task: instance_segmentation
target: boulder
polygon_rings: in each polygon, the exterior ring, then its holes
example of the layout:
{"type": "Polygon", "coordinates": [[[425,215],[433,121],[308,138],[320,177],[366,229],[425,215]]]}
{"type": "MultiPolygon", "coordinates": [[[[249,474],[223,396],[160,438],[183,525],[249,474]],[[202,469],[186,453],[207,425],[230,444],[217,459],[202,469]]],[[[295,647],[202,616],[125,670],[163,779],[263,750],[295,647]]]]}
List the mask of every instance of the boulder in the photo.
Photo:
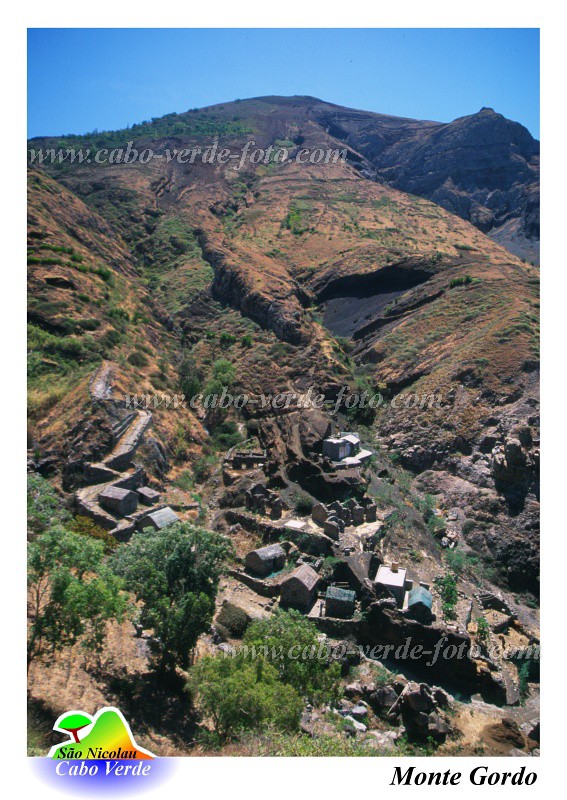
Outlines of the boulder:
{"type": "Polygon", "coordinates": [[[355,683],[348,684],[345,688],[344,692],[347,697],[359,697],[363,695],[362,685],[358,682],[353,682],[355,683]]]}
{"type": "Polygon", "coordinates": [[[335,517],[330,517],[324,524],[324,534],[333,540],[338,541],[340,537],[341,530],[339,524],[339,520],[335,517]]]}
{"type": "Polygon", "coordinates": [[[321,503],[316,503],[313,507],[311,515],[313,521],[320,525],[324,525],[329,515],[329,512],[326,506],[321,503]]]}
{"type": "Polygon", "coordinates": [[[533,722],[532,720],[532,726],[528,733],[528,738],[540,744],[540,720],[533,722]]]}
{"type": "Polygon", "coordinates": [[[365,520],[365,513],[362,507],[357,505],[353,507],[351,512],[352,514],[352,520],[354,525],[357,526],[364,524],[365,520]]]}
{"type": "Polygon", "coordinates": [[[437,741],[443,741],[450,730],[448,723],[439,713],[432,713],[428,715],[427,734],[437,741]]]}
{"type": "Polygon", "coordinates": [[[369,701],[374,709],[378,712],[384,712],[390,709],[398,699],[398,695],[392,686],[384,686],[378,688],[372,693],[369,696],[369,701]]]}
{"type": "Polygon", "coordinates": [[[435,704],[433,697],[426,684],[421,684],[409,683],[403,695],[403,708],[409,707],[412,711],[419,712],[430,712],[433,708],[435,704]]]}

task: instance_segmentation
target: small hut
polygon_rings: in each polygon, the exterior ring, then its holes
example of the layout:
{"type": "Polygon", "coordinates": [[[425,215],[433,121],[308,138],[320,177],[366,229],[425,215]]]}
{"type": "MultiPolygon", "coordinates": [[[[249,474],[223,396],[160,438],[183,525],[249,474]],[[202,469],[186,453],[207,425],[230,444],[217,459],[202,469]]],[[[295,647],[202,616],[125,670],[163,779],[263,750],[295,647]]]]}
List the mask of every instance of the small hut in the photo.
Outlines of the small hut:
{"type": "Polygon", "coordinates": [[[159,492],[147,486],[144,486],[137,489],[136,492],[141,503],[147,506],[151,506],[157,504],[160,500],[161,496],[159,492]]]}
{"type": "Polygon", "coordinates": [[[102,507],[116,516],[123,517],[136,511],[138,502],[138,498],[135,492],[115,486],[109,486],[100,493],[98,497],[99,502],[102,507]]]}
{"type": "Polygon", "coordinates": [[[432,595],[426,587],[419,585],[414,588],[409,592],[408,599],[408,607],[405,615],[424,624],[429,624],[436,618],[432,611],[432,606],[433,600],[432,595]]]}
{"type": "Polygon", "coordinates": [[[140,528],[149,527],[153,527],[157,532],[169,525],[180,521],[178,516],[169,506],[147,514],[140,523],[140,528]]]}
{"type": "Polygon", "coordinates": [[[254,574],[262,577],[276,571],[280,570],[284,567],[286,560],[286,554],[282,547],[278,544],[273,544],[249,552],[246,557],[245,562],[247,570],[254,574]]]}
{"type": "Polygon", "coordinates": [[[327,590],[325,598],[325,614],[327,617],[350,618],[354,613],[356,596],[354,591],[335,586],[330,586],[327,590]]]}
{"type": "Polygon", "coordinates": [[[294,570],[280,585],[280,602],[282,606],[289,606],[304,611],[308,611],[315,601],[317,594],[317,586],[319,582],[319,575],[310,566],[303,564],[294,570]]]}

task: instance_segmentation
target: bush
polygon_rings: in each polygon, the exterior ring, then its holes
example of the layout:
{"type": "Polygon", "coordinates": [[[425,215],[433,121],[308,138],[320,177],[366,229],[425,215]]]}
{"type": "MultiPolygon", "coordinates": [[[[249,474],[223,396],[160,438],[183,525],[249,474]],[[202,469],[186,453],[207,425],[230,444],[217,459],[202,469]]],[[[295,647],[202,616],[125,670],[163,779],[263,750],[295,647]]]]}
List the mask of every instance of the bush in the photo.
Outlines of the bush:
{"type": "Polygon", "coordinates": [[[457,583],[456,578],[453,574],[449,573],[444,576],[436,578],[435,583],[441,595],[443,615],[448,621],[456,618],[455,608],[458,600],[457,583]]]}
{"type": "Polygon", "coordinates": [[[112,271],[108,268],[102,266],[95,269],[94,271],[103,281],[107,283],[111,283],[113,278],[112,271]]]}
{"type": "Polygon", "coordinates": [[[236,342],[236,336],[226,331],[222,331],[219,338],[219,342],[222,347],[229,347],[236,342]]]}
{"type": "Polygon", "coordinates": [[[215,624],[219,624],[228,631],[230,635],[238,638],[242,637],[250,623],[250,618],[246,612],[240,607],[229,602],[224,602],[217,617],[215,624]]]}
{"type": "Polygon", "coordinates": [[[146,356],[142,352],[138,351],[135,351],[128,356],[128,361],[131,365],[135,367],[140,368],[147,366],[148,360],[146,356]]]}
{"type": "Polygon", "coordinates": [[[51,526],[68,520],[70,516],[62,501],[48,480],[36,474],[29,474],[27,480],[27,516],[29,529],[36,533],[41,533],[51,526]]]}
{"type": "Polygon", "coordinates": [[[481,616],[476,619],[477,625],[477,635],[481,642],[487,642],[489,638],[490,633],[490,629],[487,621],[484,616],[481,616]]]}
{"type": "Polygon", "coordinates": [[[472,275],[465,275],[467,276],[454,278],[450,282],[450,288],[452,289],[461,286],[470,285],[473,281],[472,275]]]}
{"type": "Polygon", "coordinates": [[[223,739],[230,738],[240,731],[263,728],[268,725],[283,730],[297,730],[303,705],[301,698],[292,687],[281,682],[276,669],[261,659],[254,662],[247,661],[240,655],[234,658],[221,656],[202,658],[190,671],[188,683],[189,690],[206,716],[212,720],[216,733],[223,739]]]}
{"type": "Polygon", "coordinates": [[[455,574],[460,575],[468,569],[475,568],[479,565],[479,560],[476,556],[466,554],[461,548],[457,547],[446,551],[446,561],[448,566],[455,574]]]}
{"type": "Polygon", "coordinates": [[[294,508],[297,513],[302,516],[308,516],[311,512],[313,508],[314,502],[310,496],[304,492],[298,492],[295,497],[294,502],[294,508]]]}
{"type": "Polygon", "coordinates": [[[242,336],[241,341],[241,346],[247,348],[253,347],[252,346],[253,342],[253,338],[250,334],[246,334],[242,336]]]}
{"type": "Polygon", "coordinates": [[[202,383],[202,373],[198,368],[194,358],[189,355],[185,355],[182,360],[179,369],[179,373],[180,387],[187,400],[199,394],[202,383]]]}
{"type": "Polygon", "coordinates": [[[334,702],[337,698],[340,667],[338,663],[331,664],[327,657],[317,657],[320,647],[317,626],[295,610],[288,611],[278,610],[270,618],[254,621],[248,628],[244,636],[244,644],[265,654],[266,658],[276,667],[281,681],[291,686],[302,696],[317,704],[334,702]]]}
{"type": "Polygon", "coordinates": [[[104,547],[105,554],[108,555],[116,550],[119,544],[117,540],[114,536],[97,524],[90,518],[83,516],[76,516],[69,525],[72,532],[82,536],[86,536],[102,542],[104,547]]]}
{"type": "Polygon", "coordinates": [[[242,436],[235,421],[231,420],[225,420],[216,425],[212,433],[213,443],[217,449],[227,450],[234,446],[242,441],[242,436]]]}
{"type": "Polygon", "coordinates": [[[226,359],[218,359],[213,366],[213,377],[223,385],[229,388],[234,382],[236,375],[235,369],[232,363],[226,359]]]}

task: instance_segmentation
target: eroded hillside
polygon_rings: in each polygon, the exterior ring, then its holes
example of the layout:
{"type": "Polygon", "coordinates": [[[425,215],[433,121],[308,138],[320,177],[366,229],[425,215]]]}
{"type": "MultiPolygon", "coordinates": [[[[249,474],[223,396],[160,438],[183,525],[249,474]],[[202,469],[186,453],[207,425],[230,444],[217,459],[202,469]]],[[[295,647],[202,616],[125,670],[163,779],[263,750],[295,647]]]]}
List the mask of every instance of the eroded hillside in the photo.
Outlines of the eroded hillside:
{"type": "MultiPolygon", "coordinates": [[[[314,565],[324,586],[347,582],[356,588],[357,611],[352,620],[327,630],[353,631],[359,641],[374,641],[378,629],[397,639],[409,632],[428,638],[449,630],[460,642],[479,636],[478,615],[486,614],[494,640],[530,645],[538,640],[539,540],[538,269],[497,244],[495,230],[510,221],[527,226],[523,198],[508,216],[493,204],[491,224],[474,216],[484,201],[475,187],[461,209],[437,195],[443,175],[430,191],[440,205],[377,180],[380,156],[399,164],[387,182],[401,181],[402,163],[417,180],[416,153],[429,137],[442,149],[454,136],[468,141],[471,125],[485,130],[490,114],[442,126],[354,113],[308,99],[266,98],[165,117],[130,129],[127,138],[159,155],[172,148],[208,147],[213,139],[236,153],[252,138],[258,148],[286,147],[290,158],[233,169],[233,164],[152,160],[144,164],[66,164],[31,168],[29,182],[30,469],[50,478],[70,504],[99,489],[91,474],[108,464],[132,422],[125,397],[140,396],[154,419],[131,450],[140,468],[120,479],[149,482],[182,519],[200,521],[231,536],[237,554],[216,605],[240,603],[253,618],[272,613],[282,576],[258,581],[242,569],[248,552],[264,543],[286,540],[288,563],[314,565]],[[410,622],[385,606],[373,582],[378,564],[405,563],[413,579],[431,587],[441,623],[435,628],[410,622]],[[323,451],[323,440],[338,431],[355,430],[372,455],[364,464],[333,466],[323,451]],[[336,148],[348,141],[346,162],[299,164],[294,157],[300,149],[336,148]],[[249,397],[241,408],[214,409],[189,398],[222,391],[249,397]],[[449,568],[459,592],[452,615],[445,618],[438,577],[449,568]],[[381,397],[376,408],[347,407],[344,391],[381,397]],[[302,403],[311,393],[325,399],[318,409],[302,403]],[[280,393],[290,400],[274,406],[265,399],[280,393]]],[[[519,704],[519,673],[515,666],[480,658],[459,666],[454,675],[491,700],[519,704]]],[[[124,131],[63,140],[63,146],[124,146],[124,131]]],[[[532,144],[507,121],[497,126],[510,152],[532,144]]],[[[484,147],[487,162],[498,164],[503,154],[484,147]]],[[[426,195],[431,189],[412,183],[412,190],[426,195]]]]}

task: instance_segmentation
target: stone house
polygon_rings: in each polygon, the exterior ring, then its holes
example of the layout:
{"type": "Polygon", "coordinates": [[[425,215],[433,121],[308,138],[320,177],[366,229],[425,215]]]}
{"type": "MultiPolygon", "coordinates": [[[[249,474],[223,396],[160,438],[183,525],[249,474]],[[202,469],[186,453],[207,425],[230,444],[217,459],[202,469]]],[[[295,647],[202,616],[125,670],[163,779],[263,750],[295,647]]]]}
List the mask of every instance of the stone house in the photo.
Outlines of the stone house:
{"type": "Polygon", "coordinates": [[[245,560],[245,565],[247,570],[254,574],[262,577],[282,569],[285,565],[286,559],[286,554],[282,547],[278,544],[273,544],[252,551],[247,554],[245,560]]]}
{"type": "Polygon", "coordinates": [[[327,590],[325,597],[325,617],[351,618],[354,613],[356,596],[354,591],[336,586],[330,586],[327,590]]]}
{"type": "Polygon", "coordinates": [[[98,499],[100,506],[118,517],[123,517],[135,512],[138,504],[138,495],[133,491],[115,486],[109,486],[98,495],[98,499]]]}
{"type": "Polygon", "coordinates": [[[147,514],[140,522],[139,527],[142,529],[146,527],[153,527],[157,532],[169,525],[180,521],[178,516],[170,507],[166,507],[147,514]]]}
{"type": "Polygon", "coordinates": [[[232,456],[232,468],[236,470],[251,469],[259,467],[264,467],[267,462],[267,456],[265,451],[235,451],[232,456]]]}
{"type": "Polygon", "coordinates": [[[283,511],[283,504],[278,494],[261,484],[256,484],[246,491],[245,498],[245,505],[247,509],[260,514],[270,516],[271,519],[280,519],[283,511]]]}
{"type": "Polygon", "coordinates": [[[284,579],[280,585],[280,602],[282,606],[292,607],[302,611],[308,611],[316,600],[317,594],[317,588],[319,581],[319,575],[310,566],[303,564],[291,572],[288,577],[284,579]]]}
{"type": "Polygon", "coordinates": [[[138,496],[139,502],[147,506],[151,506],[157,504],[160,500],[161,496],[159,492],[147,486],[144,486],[137,489],[136,492],[138,496]]]}

